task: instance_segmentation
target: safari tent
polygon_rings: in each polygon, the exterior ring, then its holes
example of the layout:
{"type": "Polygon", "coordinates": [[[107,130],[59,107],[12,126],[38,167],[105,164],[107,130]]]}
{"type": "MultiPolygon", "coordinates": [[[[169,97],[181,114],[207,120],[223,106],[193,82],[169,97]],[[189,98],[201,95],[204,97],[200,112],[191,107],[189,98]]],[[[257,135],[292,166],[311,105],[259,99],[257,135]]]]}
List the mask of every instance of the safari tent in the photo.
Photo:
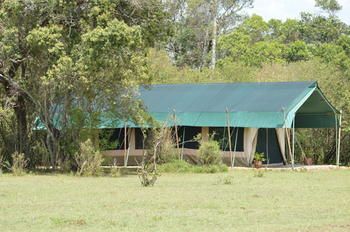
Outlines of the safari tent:
{"type": "MultiPolygon", "coordinates": [[[[160,84],[140,88],[140,97],[148,113],[161,124],[174,128],[177,135],[177,144],[182,156],[191,158],[196,155],[198,143],[192,140],[198,133],[202,133],[202,139],[208,139],[209,135],[215,132],[214,138],[220,142],[224,162],[229,165],[242,166],[251,166],[255,152],[264,152],[268,165],[294,163],[296,141],[295,134],[295,128],[334,128],[336,132],[337,162],[339,164],[339,152],[340,142],[339,138],[341,119],[341,114],[326,98],[315,81],[305,82],[280,82],[258,83],[229,83],[195,84],[160,84]]],[[[108,120],[102,123],[101,128],[114,129],[111,138],[123,140],[116,149],[108,150],[103,153],[108,156],[113,156],[119,158],[119,164],[128,165],[132,164],[136,157],[140,157],[145,149],[142,142],[143,136],[139,125],[128,122],[115,124],[108,120]]]]}

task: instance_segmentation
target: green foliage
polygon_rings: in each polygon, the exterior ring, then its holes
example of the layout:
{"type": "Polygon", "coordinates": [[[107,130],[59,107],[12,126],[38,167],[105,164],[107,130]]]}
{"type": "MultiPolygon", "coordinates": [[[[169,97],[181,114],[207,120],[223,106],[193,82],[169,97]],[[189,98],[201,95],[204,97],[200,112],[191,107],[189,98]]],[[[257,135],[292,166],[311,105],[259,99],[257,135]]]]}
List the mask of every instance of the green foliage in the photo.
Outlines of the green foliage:
{"type": "Polygon", "coordinates": [[[287,62],[295,62],[299,61],[308,60],[310,59],[312,55],[308,48],[307,44],[303,41],[297,40],[297,41],[290,43],[287,47],[287,51],[285,52],[285,56],[284,56],[287,62]]]}
{"type": "Polygon", "coordinates": [[[191,172],[192,168],[192,165],[187,162],[183,160],[174,160],[170,162],[169,162],[159,165],[158,170],[162,173],[184,173],[191,172]]]}
{"type": "Polygon", "coordinates": [[[75,153],[74,157],[77,167],[77,175],[82,176],[96,176],[100,175],[101,169],[101,164],[103,161],[102,155],[99,151],[95,149],[90,139],[89,139],[84,142],[80,144],[80,147],[79,152],[75,153]]]}
{"type": "Polygon", "coordinates": [[[103,151],[106,150],[113,150],[117,148],[120,144],[120,141],[112,136],[114,132],[114,130],[111,130],[105,129],[103,130],[99,130],[99,149],[103,151]]]}
{"type": "Polygon", "coordinates": [[[254,171],[254,175],[253,176],[258,178],[262,178],[264,175],[265,171],[262,169],[255,169],[254,171]]]}
{"type": "Polygon", "coordinates": [[[27,165],[28,161],[29,160],[26,160],[24,155],[25,154],[16,152],[11,155],[12,159],[11,172],[12,170],[13,175],[18,176],[24,175],[25,173],[25,169],[27,165]]]}
{"type": "Polygon", "coordinates": [[[223,164],[205,165],[193,165],[183,160],[175,160],[170,162],[162,164],[158,166],[158,169],[160,173],[211,173],[226,172],[229,170],[228,169],[227,165],[223,164]]]}
{"type": "Polygon", "coordinates": [[[218,179],[217,184],[229,185],[233,184],[234,176],[230,175],[226,175],[222,176],[218,179]]]}
{"type": "Polygon", "coordinates": [[[257,161],[262,161],[262,162],[266,160],[265,158],[265,154],[263,153],[256,152],[254,155],[254,160],[257,161]]]}
{"type": "Polygon", "coordinates": [[[330,14],[334,15],[335,13],[336,12],[342,9],[342,7],[338,2],[337,0],[315,0],[316,4],[315,5],[316,7],[320,7],[321,9],[326,11],[330,14]]]}
{"type": "Polygon", "coordinates": [[[155,145],[158,144],[157,149],[157,162],[160,163],[164,163],[171,162],[171,161],[179,159],[179,152],[176,147],[174,132],[171,128],[164,127],[159,129],[157,128],[152,130],[150,135],[152,142],[151,150],[155,150],[155,145]]]}
{"type": "Polygon", "coordinates": [[[207,165],[216,165],[221,164],[222,160],[222,156],[220,148],[219,143],[212,138],[208,138],[210,139],[207,141],[205,141],[201,140],[200,143],[199,149],[198,151],[200,160],[202,164],[207,165]]]}
{"type": "Polygon", "coordinates": [[[150,187],[154,186],[155,182],[156,182],[159,175],[159,173],[157,169],[157,164],[154,159],[156,158],[154,157],[150,158],[145,154],[143,157],[142,164],[141,162],[140,168],[137,169],[137,174],[139,178],[140,182],[143,187],[150,187]]]}

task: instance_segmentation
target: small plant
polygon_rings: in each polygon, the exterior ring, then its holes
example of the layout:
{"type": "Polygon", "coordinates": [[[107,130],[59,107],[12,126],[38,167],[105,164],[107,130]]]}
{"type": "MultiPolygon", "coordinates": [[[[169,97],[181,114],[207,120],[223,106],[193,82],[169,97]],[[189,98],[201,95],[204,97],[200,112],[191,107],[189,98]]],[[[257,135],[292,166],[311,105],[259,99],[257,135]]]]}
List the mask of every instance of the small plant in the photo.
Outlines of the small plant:
{"type": "Polygon", "coordinates": [[[262,167],[262,163],[265,161],[265,157],[264,153],[262,153],[256,152],[254,156],[254,158],[253,163],[255,168],[260,168],[262,167]]]}
{"type": "Polygon", "coordinates": [[[219,180],[219,184],[229,185],[233,184],[233,181],[234,177],[229,175],[228,175],[221,177],[219,180]]]}
{"type": "Polygon", "coordinates": [[[202,164],[207,165],[220,164],[222,163],[221,152],[220,147],[218,142],[213,139],[214,133],[213,135],[209,137],[208,141],[204,141],[200,139],[200,136],[197,136],[197,142],[198,140],[200,144],[199,151],[199,156],[202,163],[202,164]]]}
{"type": "Polygon", "coordinates": [[[158,174],[157,172],[156,165],[157,165],[153,157],[150,159],[148,159],[146,154],[144,154],[142,162],[139,169],[137,170],[137,174],[139,178],[141,185],[145,187],[150,187],[154,185],[157,179],[158,174]]]}
{"type": "Polygon", "coordinates": [[[265,161],[265,157],[264,153],[262,153],[256,152],[254,156],[254,160],[257,161],[263,161],[261,162],[265,161]]]}
{"type": "Polygon", "coordinates": [[[254,177],[260,177],[260,178],[264,176],[264,171],[260,169],[258,169],[254,171],[254,177]]]}
{"type": "Polygon", "coordinates": [[[1,153],[1,149],[0,152],[0,176],[2,173],[2,168],[5,168],[10,169],[11,167],[8,161],[5,161],[5,159],[3,155],[1,153]]]}
{"type": "Polygon", "coordinates": [[[116,168],[111,168],[110,173],[111,176],[114,177],[119,177],[123,175],[123,173],[120,169],[116,168]]]}
{"type": "Polygon", "coordinates": [[[157,163],[161,163],[159,164],[170,162],[179,159],[179,152],[176,148],[176,145],[174,141],[174,137],[172,133],[172,130],[166,127],[162,127],[164,128],[159,128],[151,130],[150,140],[151,144],[150,145],[150,153],[154,153],[155,146],[157,146],[157,155],[156,159],[157,163]]]}
{"type": "Polygon", "coordinates": [[[11,155],[12,159],[12,164],[11,168],[10,168],[13,174],[13,175],[18,176],[24,175],[25,173],[25,168],[28,162],[28,160],[26,160],[24,155],[23,153],[19,153],[16,151],[11,155]]]}
{"type": "Polygon", "coordinates": [[[74,156],[77,166],[77,175],[82,176],[96,176],[100,175],[101,169],[100,167],[103,160],[102,155],[97,149],[96,151],[90,139],[89,139],[84,142],[80,144],[80,148],[79,150],[74,156]]]}

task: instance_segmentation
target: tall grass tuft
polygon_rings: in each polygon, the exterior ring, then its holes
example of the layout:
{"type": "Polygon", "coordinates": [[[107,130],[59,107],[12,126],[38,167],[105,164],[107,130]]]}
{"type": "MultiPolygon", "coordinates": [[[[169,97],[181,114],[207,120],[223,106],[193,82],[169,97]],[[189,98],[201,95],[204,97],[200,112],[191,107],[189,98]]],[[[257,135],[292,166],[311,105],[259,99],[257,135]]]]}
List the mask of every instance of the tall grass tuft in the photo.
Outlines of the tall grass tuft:
{"type": "Polygon", "coordinates": [[[24,155],[23,153],[19,153],[16,151],[11,155],[12,159],[12,163],[11,170],[13,174],[13,175],[18,176],[24,175],[25,173],[25,168],[28,162],[28,160],[26,160],[24,155]]]}
{"type": "Polygon", "coordinates": [[[103,158],[101,153],[100,151],[95,149],[90,139],[89,139],[84,142],[80,144],[80,148],[79,150],[74,156],[77,166],[77,175],[82,176],[97,176],[101,174],[101,163],[103,162],[103,158]]]}

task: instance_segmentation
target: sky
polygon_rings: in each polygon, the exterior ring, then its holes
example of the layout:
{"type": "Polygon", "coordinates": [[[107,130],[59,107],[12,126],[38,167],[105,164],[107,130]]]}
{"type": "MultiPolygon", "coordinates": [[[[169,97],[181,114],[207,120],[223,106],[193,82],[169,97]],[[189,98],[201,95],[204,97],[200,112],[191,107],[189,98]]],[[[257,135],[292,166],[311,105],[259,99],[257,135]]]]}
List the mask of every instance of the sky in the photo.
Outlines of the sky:
{"type": "MultiPolygon", "coordinates": [[[[284,20],[288,18],[293,18],[295,19],[300,18],[300,12],[307,12],[319,14],[322,14],[322,10],[315,7],[315,0],[254,0],[253,8],[247,10],[247,14],[257,14],[261,16],[266,20],[273,18],[284,20]]],[[[342,10],[337,13],[337,16],[344,22],[350,25],[350,0],[338,0],[339,4],[342,5],[342,10]]]]}

